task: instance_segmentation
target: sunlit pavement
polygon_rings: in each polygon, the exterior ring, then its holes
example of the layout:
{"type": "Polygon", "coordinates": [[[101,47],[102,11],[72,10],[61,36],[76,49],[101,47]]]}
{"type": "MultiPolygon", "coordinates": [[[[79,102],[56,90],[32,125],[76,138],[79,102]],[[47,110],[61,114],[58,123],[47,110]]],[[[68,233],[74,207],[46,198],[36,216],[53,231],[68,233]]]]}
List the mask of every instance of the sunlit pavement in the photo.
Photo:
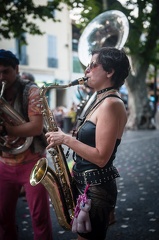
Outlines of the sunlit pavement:
{"type": "MultiPolygon", "coordinates": [[[[145,130],[143,131],[125,131],[122,142],[119,148],[115,163],[115,165],[118,169],[120,173],[120,178],[117,179],[118,189],[118,197],[116,209],[116,223],[109,227],[108,234],[106,239],[111,240],[159,240],[159,130],[145,130]]],[[[27,204],[24,197],[20,197],[17,208],[17,224],[19,231],[19,240],[33,240],[33,232],[32,230],[30,216],[27,204]]],[[[71,233],[73,232],[63,230],[58,224],[54,210],[50,201],[50,208],[52,219],[54,240],[72,240],[77,238],[76,234],[71,233]]],[[[68,160],[71,159],[71,153],[70,156],[68,160]]]]}

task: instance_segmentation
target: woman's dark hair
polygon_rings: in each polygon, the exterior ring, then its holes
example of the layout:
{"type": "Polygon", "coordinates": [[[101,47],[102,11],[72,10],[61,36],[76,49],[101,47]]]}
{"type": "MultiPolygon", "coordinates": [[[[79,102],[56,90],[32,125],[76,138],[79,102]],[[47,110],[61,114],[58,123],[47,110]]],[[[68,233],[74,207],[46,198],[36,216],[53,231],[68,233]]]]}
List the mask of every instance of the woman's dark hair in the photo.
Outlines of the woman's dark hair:
{"type": "Polygon", "coordinates": [[[125,50],[121,50],[111,47],[104,47],[102,48],[97,50],[93,50],[91,55],[98,54],[97,61],[97,63],[102,65],[103,69],[108,72],[112,72],[113,69],[114,71],[114,73],[112,77],[113,86],[116,88],[119,88],[124,84],[125,80],[129,74],[130,69],[130,65],[129,60],[124,51],[125,50]]]}

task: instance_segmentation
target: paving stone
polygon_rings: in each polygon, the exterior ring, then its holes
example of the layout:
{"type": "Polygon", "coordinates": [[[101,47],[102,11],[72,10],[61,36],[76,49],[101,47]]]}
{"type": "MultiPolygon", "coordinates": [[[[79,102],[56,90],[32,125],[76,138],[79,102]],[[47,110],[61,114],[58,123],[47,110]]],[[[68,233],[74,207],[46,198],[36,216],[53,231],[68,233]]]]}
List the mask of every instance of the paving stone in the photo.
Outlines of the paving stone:
{"type": "MultiPolygon", "coordinates": [[[[119,171],[121,177],[117,179],[118,191],[118,197],[115,211],[116,213],[116,223],[109,227],[106,240],[159,240],[159,130],[142,130],[140,131],[125,131],[122,142],[119,148],[115,162],[115,165],[119,171]]],[[[24,197],[20,197],[18,203],[16,216],[19,233],[19,240],[33,240],[33,233],[30,216],[27,203],[24,197]]],[[[53,226],[53,232],[54,240],[73,240],[77,239],[77,235],[72,233],[73,232],[63,230],[58,224],[54,210],[50,201],[50,208],[53,226]]],[[[69,157],[71,160],[71,153],[69,157]]]]}

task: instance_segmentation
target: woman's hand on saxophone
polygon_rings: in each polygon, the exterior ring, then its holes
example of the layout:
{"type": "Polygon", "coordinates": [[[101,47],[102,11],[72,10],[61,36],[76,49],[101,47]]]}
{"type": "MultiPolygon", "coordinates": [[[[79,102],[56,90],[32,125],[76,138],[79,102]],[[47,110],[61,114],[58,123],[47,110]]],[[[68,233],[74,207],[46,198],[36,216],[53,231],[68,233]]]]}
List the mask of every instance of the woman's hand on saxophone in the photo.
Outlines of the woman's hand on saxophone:
{"type": "Polygon", "coordinates": [[[63,144],[64,139],[67,135],[59,128],[58,127],[58,131],[54,132],[48,132],[45,134],[47,142],[48,142],[48,146],[45,148],[48,149],[55,146],[63,144]]]}

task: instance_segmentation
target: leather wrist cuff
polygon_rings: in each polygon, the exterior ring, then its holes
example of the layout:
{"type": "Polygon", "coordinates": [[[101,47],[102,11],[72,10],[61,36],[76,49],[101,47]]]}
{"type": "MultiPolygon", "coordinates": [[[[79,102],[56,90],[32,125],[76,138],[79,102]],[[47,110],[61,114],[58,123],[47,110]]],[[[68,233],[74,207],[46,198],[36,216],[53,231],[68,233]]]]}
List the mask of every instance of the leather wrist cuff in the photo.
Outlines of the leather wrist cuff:
{"type": "Polygon", "coordinates": [[[0,134],[2,135],[0,136],[4,136],[8,135],[7,131],[5,126],[3,126],[2,130],[0,134]]]}

